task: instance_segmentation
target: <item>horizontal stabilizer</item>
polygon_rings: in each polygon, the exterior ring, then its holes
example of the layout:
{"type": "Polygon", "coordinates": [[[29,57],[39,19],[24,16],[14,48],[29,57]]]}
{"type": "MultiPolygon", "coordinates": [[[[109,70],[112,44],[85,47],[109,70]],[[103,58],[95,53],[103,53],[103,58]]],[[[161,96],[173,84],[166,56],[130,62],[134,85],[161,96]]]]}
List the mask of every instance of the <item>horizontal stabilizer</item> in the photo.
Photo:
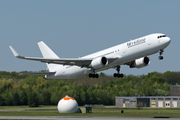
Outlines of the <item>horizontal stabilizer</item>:
{"type": "Polygon", "coordinates": [[[27,73],[28,72],[24,73],[20,73],[20,75],[49,75],[57,73],[55,72],[33,72],[35,73],[31,72],[27,73]]]}

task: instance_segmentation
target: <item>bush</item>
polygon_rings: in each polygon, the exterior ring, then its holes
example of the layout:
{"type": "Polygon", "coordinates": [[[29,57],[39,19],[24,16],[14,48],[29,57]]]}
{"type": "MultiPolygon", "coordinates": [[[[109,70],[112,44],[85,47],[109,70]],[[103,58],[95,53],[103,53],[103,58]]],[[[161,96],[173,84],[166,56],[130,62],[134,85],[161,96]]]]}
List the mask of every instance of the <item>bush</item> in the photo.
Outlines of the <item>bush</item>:
{"type": "Polygon", "coordinates": [[[138,102],[140,103],[137,103],[136,107],[139,109],[143,107],[143,103],[142,102],[138,102]]]}

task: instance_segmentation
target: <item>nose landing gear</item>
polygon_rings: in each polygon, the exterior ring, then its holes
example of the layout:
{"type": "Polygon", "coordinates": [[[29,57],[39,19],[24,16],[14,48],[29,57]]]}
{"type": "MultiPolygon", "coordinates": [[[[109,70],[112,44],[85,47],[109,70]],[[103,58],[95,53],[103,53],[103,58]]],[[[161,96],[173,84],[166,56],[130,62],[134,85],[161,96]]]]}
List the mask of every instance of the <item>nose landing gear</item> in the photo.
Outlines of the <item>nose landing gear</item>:
{"type": "Polygon", "coordinates": [[[120,73],[120,66],[117,66],[117,70],[116,68],[117,72],[118,73],[114,73],[114,77],[121,78],[123,78],[124,75],[121,73],[120,75],[119,71],[120,73]]]}
{"type": "Polygon", "coordinates": [[[164,51],[162,50],[159,51],[160,56],[159,57],[158,56],[159,60],[163,60],[163,56],[162,55],[164,51]]]}

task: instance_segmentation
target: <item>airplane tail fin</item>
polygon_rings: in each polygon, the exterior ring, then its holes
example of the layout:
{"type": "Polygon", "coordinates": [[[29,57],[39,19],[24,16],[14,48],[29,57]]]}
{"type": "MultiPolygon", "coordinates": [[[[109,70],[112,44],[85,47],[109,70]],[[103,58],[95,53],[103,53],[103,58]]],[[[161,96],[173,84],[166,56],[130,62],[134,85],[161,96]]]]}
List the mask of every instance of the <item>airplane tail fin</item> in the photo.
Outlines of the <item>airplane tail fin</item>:
{"type": "MultiPolygon", "coordinates": [[[[44,58],[59,58],[46,44],[42,41],[37,43],[39,44],[38,45],[41,52],[44,58]]],[[[59,65],[55,64],[50,64],[46,63],[47,66],[49,70],[49,72],[55,72],[53,70],[59,65]]]]}

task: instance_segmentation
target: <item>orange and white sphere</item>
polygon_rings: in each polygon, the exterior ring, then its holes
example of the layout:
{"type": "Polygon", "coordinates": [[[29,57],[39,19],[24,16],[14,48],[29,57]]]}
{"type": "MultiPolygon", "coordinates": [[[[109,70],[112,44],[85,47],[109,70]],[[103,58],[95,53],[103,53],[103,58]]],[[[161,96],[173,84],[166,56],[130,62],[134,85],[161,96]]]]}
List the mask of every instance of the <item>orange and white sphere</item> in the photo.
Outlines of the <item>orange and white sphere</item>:
{"type": "Polygon", "coordinates": [[[73,98],[68,96],[67,94],[66,96],[59,101],[58,105],[58,109],[59,113],[75,113],[78,109],[78,105],[77,101],[73,98]]]}

